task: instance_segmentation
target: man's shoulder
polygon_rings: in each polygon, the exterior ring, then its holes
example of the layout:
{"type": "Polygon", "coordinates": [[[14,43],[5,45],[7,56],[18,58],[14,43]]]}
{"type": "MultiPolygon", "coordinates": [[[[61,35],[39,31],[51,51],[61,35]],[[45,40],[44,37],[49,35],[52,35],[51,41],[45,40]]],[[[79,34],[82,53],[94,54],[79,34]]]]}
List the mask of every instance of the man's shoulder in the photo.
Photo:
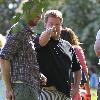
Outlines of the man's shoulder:
{"type": "Polygon", "coordinates": [[[72,46],[68,41],[61,39],[60,40],[61,43],[70,47],[72,47],[72,46]]]}
{"type": "Polygon", "coordinates": [[[97,41],[99,39],[100,41],[100,29],[97,33],[96,37],[97,41]]]}

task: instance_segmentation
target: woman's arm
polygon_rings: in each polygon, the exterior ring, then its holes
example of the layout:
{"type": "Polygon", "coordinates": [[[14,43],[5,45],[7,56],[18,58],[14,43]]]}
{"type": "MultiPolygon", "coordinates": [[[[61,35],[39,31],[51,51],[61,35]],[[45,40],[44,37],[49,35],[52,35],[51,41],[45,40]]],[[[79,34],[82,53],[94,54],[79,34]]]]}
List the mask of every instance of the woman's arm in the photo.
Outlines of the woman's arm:
{"type": "Polygon", "coordinates": [[[86,76],[87,80],[86,84],[85,85],[86,90],[88,94],[92,94],[90,92],[89,79],[88,68],[86,62],[85,56],[83,51],[81,47],[77,47],[76,49],[75,47],[75,51],[78,58],[82,67],[82,69],[86,76]]]}

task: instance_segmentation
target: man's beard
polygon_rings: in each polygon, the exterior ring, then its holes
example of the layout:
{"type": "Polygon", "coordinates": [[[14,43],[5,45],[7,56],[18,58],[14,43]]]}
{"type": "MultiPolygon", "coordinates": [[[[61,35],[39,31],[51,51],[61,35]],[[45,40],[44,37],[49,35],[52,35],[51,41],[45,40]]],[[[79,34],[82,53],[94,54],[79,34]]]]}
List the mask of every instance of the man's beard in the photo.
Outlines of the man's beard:
{"type": "Polygon", "coordinates": [[[52,39],[57,40],[59,39],[60,35],[61,34],[57,33],[53,36],[51,36],[52,39]]]}

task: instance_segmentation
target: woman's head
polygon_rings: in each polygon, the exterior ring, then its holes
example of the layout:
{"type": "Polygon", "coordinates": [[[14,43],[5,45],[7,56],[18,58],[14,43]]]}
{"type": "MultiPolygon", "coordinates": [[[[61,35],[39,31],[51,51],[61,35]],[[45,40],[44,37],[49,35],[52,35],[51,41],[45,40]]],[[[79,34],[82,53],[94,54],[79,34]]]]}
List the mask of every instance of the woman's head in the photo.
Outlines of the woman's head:
{"type": "Polygon", "coordinates": [[[72,45],[79,45],[80,43],[78,38],[75,32],[70,28],[69,28],[65,27],[67,28],[62,29],[61,34],[61,38],[67,41],[72,45]]]}

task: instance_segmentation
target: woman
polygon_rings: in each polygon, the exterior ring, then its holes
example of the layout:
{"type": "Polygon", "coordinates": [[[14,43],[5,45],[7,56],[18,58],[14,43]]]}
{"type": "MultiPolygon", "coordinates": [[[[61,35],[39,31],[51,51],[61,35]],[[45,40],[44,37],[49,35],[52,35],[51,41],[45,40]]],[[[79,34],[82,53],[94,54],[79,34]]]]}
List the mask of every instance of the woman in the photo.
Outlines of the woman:
{"type": "MultiPolygon", "coordinates": [[[[90,91],[89,82],[88,69],[85,58],[84,52],[80,45],[79,39],[78,38],[74,31],[71,30],[73,29],[67,28],[66,28],[62,30],[61,38],[63,38],[63,39],[68,41],[73,47],[75,50],[77,56],[79,60],[82,67],[82,83],[84,83],[85,89],[87,93],[87,95],[85,95],[89,98],[87,99],[90,100],[90,91]],[[84,77],[86,76],[86,78],[84,77]],[[85,76],[84,75],[85,73],[85,76]]],[[[81,95],[80,97],[79,93],[75,93],[77,94],[73,97],[73,100],[81,100],[81,95]]]]}

